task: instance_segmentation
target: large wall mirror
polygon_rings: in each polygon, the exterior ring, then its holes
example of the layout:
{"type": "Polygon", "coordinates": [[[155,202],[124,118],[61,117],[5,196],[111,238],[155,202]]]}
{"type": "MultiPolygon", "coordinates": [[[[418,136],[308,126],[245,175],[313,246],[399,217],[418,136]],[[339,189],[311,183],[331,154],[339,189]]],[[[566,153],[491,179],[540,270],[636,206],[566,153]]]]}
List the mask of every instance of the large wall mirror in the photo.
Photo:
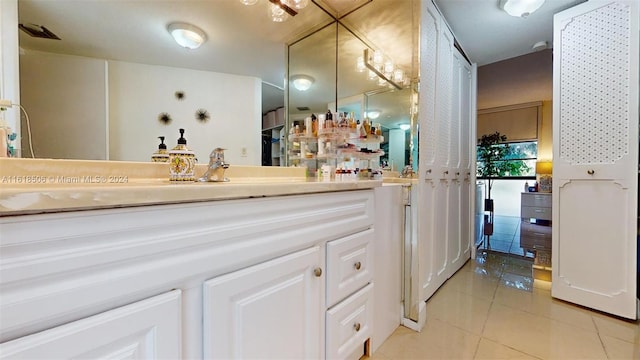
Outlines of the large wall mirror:
{"type": "Polygon", "coordinates": [[[374,1],[356,1],[351,7],[336,10],[330,7],[325,10],[334,16],[334,23],[290,45],[288,69],[289,82],[288,97],[289,102],[287,132],[311,114],[321,114],[327,111],[355,113],[357,119],[362,120],[366,117],[371,121],[381,125],[385,141],[380,145],[386,154],[379,161],[385,169],[400,171],[407,165],[417,166],[417,125],[418,43],[419,1],[374,1]],[[403,70],[403,81],[394,81],[393,74],[389,77],[399,88],[372,73],[361,64],[366,49],[370,55],[376,52],[384,54],[385,60],[393,62],[393,68],[403,70]],[[301,91],[293,86],[292,80],[299,75],[309,75],[314,81],[309,90],[301,91]]]}

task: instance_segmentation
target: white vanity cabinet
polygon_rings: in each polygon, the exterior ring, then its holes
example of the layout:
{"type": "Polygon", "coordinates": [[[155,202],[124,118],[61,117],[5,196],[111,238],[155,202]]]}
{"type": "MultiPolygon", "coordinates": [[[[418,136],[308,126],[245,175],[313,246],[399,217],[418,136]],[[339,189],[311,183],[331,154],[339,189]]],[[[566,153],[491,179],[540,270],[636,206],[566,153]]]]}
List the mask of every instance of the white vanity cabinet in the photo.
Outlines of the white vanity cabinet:
{"type": "Polygon", "coordinates": [[[210,359],[264,358],[269,359],[295,358],[300,359],[321,359],[320,345],[323,323],[321,308],[321,297],[324,279],[322,272],[322,253],[317,245],[309,249],[304,250],[206,281],[204,285],[203,313],[204,357],[210,359]]]}
{"type": "Polygon", "coordinates": [[[128,305],[11,341],[0,344],[0,359],[62,359],[73,358],[96,359],[162,359],[176,359],[181,357],[181,290],[176,290],[128,305]]]}
{"type": "MultiPolygon", "coordinates": [[[[325,358],[326,276],[334,265],[326,262],[327,242],[368,238],[374,235],[374,191],[369,189],[310,194],[68,212],[45,214],[0,217],[0,357],[11,358],[28,357],[69,358],[74,357],[189,358],[325,358]]],[[[371,259],[356,256],[368,273],[374,268],[371,259]]],[[[357,288],[350,290],[349,296],[371,281],[370,273],[357,288]]]]}

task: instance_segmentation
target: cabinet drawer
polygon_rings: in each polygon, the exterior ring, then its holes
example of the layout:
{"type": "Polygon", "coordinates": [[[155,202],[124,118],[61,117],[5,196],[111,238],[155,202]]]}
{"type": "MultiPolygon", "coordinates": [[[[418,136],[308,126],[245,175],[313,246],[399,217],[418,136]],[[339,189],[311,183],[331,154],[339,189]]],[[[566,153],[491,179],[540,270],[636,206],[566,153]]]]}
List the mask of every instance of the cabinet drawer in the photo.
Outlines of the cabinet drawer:
{"type": "Polygon", "coordinates": [[[373,306],[372,302],[373,296],[373,284],[370,284],[334,307],[327,311],[326,320],[326,359],[358,359],[364,354],[364,342],[372,335],[373,306]]]}
{"type": "Polygon", "coordinates": [[[549,207],[528,207],[522,206],[521,211],[521,218],[534,218],[543,220],[547,220],[552,221],[552,209],[549,207]]]}
{"type": "Polygon", "coordinates": [[[528,207],[552,207],[552,200],[551,193],[521,193],[521,206],[523,207],[527,206],[528,207]]]}
{"type": "Polygon", "coordinates": [[[525,249],[536,250],[540,249],[547,250],[551,251],[551,238],[537,238],[533,237],[521,236],[520,239],[520,247],[525,249]]]}
{"type": "Polygon", "coordinates": [[[327,272],[327,308],[332,306],[367,284],[372,279],[373,251],[373,237],[374,235],[373,228],[365,231],[333,241],[327,243],[327,264],[326,268],[327,272]]]}
{"type": "Polygon", "coordinates": [[[547,226],[535,224],[531,223],[527,221],[521,221],[521,235],[524,236],[543,238],[551,238],[552,230],[552,226],[547,226]]]}

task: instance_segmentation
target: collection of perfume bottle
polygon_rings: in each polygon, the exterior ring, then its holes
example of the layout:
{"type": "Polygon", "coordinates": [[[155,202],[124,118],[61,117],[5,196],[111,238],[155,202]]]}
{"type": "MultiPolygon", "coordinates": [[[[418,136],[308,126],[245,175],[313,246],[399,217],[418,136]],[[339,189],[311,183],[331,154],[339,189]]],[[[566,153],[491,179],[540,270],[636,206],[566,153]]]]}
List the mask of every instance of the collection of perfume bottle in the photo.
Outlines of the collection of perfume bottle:
{"type": "Polygon", "coordinates": [[[317,137],[324,134],[330,134],[340,132],[352,134],[356,134],[361,138],[368,138],[374,136],[382,136],[382,131],[379,123],[372,124],[366,117],[361,124],[356,118],[353,112],[348,113],[346,112],[332,113],[329,109],[326,114],[312,115],[304,119],[304,124],[297,124],[290,129],[290,134],[295,135],[309,137],[317,137]]]}

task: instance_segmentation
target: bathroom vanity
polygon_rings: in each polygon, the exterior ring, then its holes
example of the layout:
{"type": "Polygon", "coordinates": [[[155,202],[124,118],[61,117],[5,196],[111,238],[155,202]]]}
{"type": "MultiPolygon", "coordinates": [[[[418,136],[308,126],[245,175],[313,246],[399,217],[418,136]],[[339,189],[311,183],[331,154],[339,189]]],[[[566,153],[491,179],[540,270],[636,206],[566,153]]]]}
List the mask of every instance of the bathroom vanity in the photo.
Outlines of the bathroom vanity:
{"type": "Polygon", "coordinates": [[[232,178],[229,183],[167,185],[160,179],[129,178],[131,184],[42,186],[38,199],[36,186],[8,186],[0,191],[1,216],[0,265],[0,357],[5,359],[49,357],[62,358],[80,357],[147,356],[153,358],[358,358],[380,345],[400,323],[400,250],[402,242],[402,191],[399,185],[382,186],[382,181],[362,181],[346,183],[320,183],[293,176],[281,177],[232,178]],[[380,285],[374,272],[378,262],[389,268],[380,273],[380,285]],[[128,197],[129,202],[116,208],[109,200],[128,197]],[[384,249],[376,255],[377,242],[384,249]],[[20,203],[22,209],[8,209],[20,203]],[[376,198],[386,201],[376,206],[376,198]]]}

